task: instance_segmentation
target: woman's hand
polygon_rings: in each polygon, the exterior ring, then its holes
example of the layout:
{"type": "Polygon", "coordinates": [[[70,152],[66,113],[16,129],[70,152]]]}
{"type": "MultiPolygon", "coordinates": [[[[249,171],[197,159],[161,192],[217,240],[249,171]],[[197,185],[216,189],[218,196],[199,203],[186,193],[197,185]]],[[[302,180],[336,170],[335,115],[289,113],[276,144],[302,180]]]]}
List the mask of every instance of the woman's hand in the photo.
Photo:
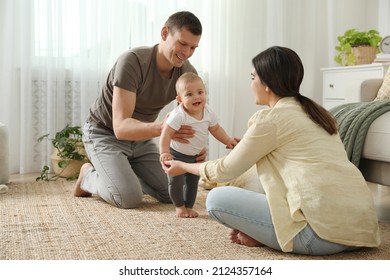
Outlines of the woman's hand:
{"type": "Polygon", "coordinates": [[[163,169],[167,175],[168,174],[170,176],[177,176],[186,173],[186,172],[183,165],[187,163],[175,160],[170,160],[168,161],[164,161],[163,169]]]}
{"type": "Polygon", "coordinates": [[[166,167],[166,162],[172,160],[173,158],[171,154],[169,153],[164,153],[160,154],[160,162],[163,168],[164,168],[165,165],[166,167]]]}
{"type": "Polygon", "coordinates": [[[163,169],[167,175],[172,176],[177,176],[186,173],[191,173],[195,175],[200,175],[199,168],[201,164],[202,163],[187,163],[180,161],[175,160],[171,160],[169,161],[165,161],[164,164],[163,169]]]}

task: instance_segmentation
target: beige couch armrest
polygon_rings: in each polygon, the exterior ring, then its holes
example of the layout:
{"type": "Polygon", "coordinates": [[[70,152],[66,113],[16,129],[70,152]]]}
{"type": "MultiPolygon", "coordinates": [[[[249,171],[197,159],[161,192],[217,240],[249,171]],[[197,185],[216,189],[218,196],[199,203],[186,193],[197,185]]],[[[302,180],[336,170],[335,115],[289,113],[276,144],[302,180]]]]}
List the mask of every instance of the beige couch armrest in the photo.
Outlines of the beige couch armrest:
{"type": "Polygon", "coordinates": [[[383,79],[369,79],[364,81],[363,81],[361,85],[360,96],[360,101],[365,102],[371,101],[375,99],[380,88],[383,82],[383,79]]]}

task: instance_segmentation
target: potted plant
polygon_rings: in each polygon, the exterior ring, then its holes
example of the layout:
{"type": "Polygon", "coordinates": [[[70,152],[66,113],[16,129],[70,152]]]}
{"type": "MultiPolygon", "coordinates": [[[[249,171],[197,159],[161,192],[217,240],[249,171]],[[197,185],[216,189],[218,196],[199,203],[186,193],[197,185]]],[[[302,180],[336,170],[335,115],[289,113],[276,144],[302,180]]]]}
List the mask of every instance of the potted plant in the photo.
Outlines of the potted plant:
{"type": "Polygon", "coordinates": [[[370,30],[366,32],[357,31],[356,29],[350,29],[345,31],[344,35],[337,37],[339,44],[335,49],[339,52],[334,58],[335,62],[344,66],[350,65],[363,64],[368,64],[373,62],[377,53],[380,51],[378,45],[382,38],[377,30],[370,30]]]}
{"type": "Polygon", "coordinates": [[[56,133],[54,138],[49,138],[49,134],[46,134],[37,139],[39,143],[44,139],[50,140],[54,148],[51,158],[53,168],[55,175],[50,177],[49,174],[49,167],[46,165],[42,167],[41,176],[36,178],[37,181],[42,180],[44,181],[55,180],[59,177],[63,177],[69,180],[77,179],[81,166],[86,162],[88,162],[87,157],[82,140],[82,132],[80,126],[70,126],[68,123],[62,130],[56,133]]]}

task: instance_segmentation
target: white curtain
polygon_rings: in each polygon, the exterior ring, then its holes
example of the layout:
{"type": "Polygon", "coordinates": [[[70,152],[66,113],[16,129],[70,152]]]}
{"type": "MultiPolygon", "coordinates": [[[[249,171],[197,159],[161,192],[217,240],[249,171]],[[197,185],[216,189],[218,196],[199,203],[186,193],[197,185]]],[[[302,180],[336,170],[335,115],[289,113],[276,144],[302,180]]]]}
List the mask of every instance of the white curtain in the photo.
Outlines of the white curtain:
{"type": "Polygon", "coordinates": [[[49,164],[50,142],[39,144],[36,139],[47,132],[52,135],[67,124],[80,125],[85,118],[89,105],[97,94],[109,66],[119,49],[123,50],[129,46],[128,38],[118,38],[114,43],[110,37],[118,30],[122,30],[129,35],[127,16],[123,16],[124,11],[128,10],[128,1],[116,1],[116,6],[111,6],[111,1],[86,1],[68,0],[64,1],[36,0],[32,1],[14,0],[2,0],[1,17],[5,22],[1,26],[1,68],[0,73],[2,86],[1,97],[1,116],[9,128],[11,172],[27,173],[40,170],[42,165],[49,164]],[[123,18],[118,21],[119,14],[123,18]]]}
{"type": "MultiPolygon", "coordinates": [[[[208,84],[210,105],[217,111],[222,125],[232,136],[241,137],[247,128],[247,121],[253,113],[260,108],[254,104],[254,97],[250,88],[251,59],[261,51],[273,45],[279,45],[289,47],[295,50],[302,59],[305,69],[305,77],[301,87],[301,93],[320,103],[322,102],[322,75],[321,68],[337,66],[334,61],[337,36],[343,34],[345,30],[352,28],[360,30],[378,29],[378,12],[388,22],[388,16],[385,16],[383,10],[388,11],[389,0],[372,1],[368,0],[257,0],[202,0],[190,7],[200,15],[204,28],[201,44],[193,60],[204,75],[208,84]]],[[[209,158],[214,159],[222,156],[228,153],[224,146],[211,137],[209,148],[209,158]]]]}
{"type": "MultiPolygon", "coordinates": [[[[168,16],[178,10],[189,10],[195,13],[202,22],[204,31],[200,45],[191,60],[206,83],[209,93],[209,102],[219,116],[221,124],[229,134],[239,137],[245,132],[248,118],[259,108],[254,105],[254,98],[250,88],[251,59],[262,50],[272,45],[281,45],[293,48],[302,58],[305,68],[305,78],[301,89],[302,93],[321,103],[322,79],[320,68],[335,66],[333,59],[337,36],[349,28],[390,30],[387,16],[378,25],[378,15],[383,7],[388,11],[388,0],[294,0],[165,0],[0,0],[0,121],[8,126],[10,149],[10,173],[23,173],[40,171],[42,165],[48,164],[51,151],[50,143],[37,143],[36,139],[43,134],[56,132],[66,124],[82,125],[87,115],[89,107],[99,92],[108,72],[118,55],[131,47],[159,43],[161,27],[168,16]]],[[[225,148],[210,137],[209,158],[213,159],[226,154],[225,148]]]]}

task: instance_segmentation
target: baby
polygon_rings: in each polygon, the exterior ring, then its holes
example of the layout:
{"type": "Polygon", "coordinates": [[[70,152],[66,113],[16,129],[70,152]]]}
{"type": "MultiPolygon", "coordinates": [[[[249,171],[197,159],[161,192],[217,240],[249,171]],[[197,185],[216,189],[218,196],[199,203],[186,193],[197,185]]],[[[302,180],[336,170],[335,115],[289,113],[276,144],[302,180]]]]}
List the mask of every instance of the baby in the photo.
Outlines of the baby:
{"type": "MultiPolygon", "coordinates": [[[[169,115],[167,119],[160,138],[160,162],[164,166],[165,162],[173,159],[191,163],[196,162],[197,154],[204,149],[207,143],[209,132],[218,140],[231,149],[238,144],[238,139],[230,137],[218,123],[217,116],[206,103],[206,93],[205,86],[201,78],[197,74],[188,72],[180,76],[176,84],[177,95],[176,99],[179,104],[169,115]],[[195,132],[194,137],[188,139],[189,143],[182,143],[174,140],[173,135],[183,125],[191,126],[195,132]]],[[[198,213],[192,209],[196,199],[199,177],[189,173],[169,178],[169,193],[172,201],[176,208],[176,216],[184,218],[194,218],[198,216],[198,213]]]]}

